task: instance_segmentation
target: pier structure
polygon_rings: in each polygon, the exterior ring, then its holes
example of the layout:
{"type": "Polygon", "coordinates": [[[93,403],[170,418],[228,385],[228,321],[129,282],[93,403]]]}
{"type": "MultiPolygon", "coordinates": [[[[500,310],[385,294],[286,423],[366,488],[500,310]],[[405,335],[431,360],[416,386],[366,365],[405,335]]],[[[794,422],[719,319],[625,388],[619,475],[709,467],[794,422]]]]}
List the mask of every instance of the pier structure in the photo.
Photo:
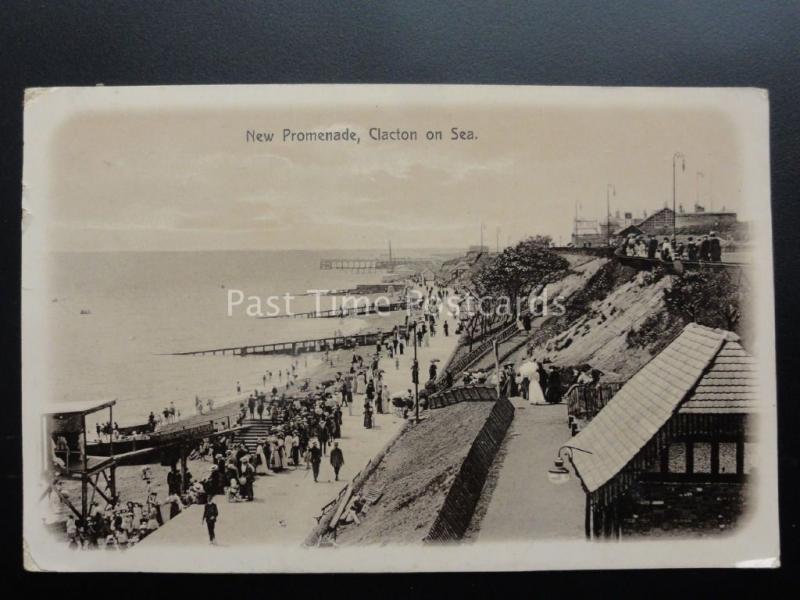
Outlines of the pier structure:
{"type": "Polygon", "coordinates": [[[416,269],[425,268],[431,266],[431,261],[425,259],[407,258],[396,258],[384,259],[374,258],[370,259],[346,258],[329,258],[320,260],[320,270],[354,270],[358,271],[369,270],[392,270],[398,266],[404,266],[416,269]]]}
{"type": "MultiPolygon", "coordinates": [[[[250,355],[297,355],[301,353],[318,352],[363,346],[375,345],[386,333],[379,331],[342,336],[331,336],[323,338],[273,343],[260,344],[192,351],[168,353],[174,356],[200,356],[223,355],[245,356],[250,355]]],[[[400,325],[401,330],[405,329],[400,325]]]]}

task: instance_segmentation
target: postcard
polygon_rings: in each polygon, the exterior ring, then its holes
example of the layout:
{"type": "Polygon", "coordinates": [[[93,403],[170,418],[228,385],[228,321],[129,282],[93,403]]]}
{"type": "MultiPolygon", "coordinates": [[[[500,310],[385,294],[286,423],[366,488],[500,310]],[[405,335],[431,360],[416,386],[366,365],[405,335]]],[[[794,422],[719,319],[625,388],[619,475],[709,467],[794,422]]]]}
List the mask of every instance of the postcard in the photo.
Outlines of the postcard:
{"type": "Polygon", "coordinates": [[[495,571],[690,567],[775,567],[780,565],[777,502],[777,434],[767,92],[763,90],[402,85],[250,85],[28,89],[24,101],[22,337],[25,566],[32,571],[306,572],[495,571]]]}

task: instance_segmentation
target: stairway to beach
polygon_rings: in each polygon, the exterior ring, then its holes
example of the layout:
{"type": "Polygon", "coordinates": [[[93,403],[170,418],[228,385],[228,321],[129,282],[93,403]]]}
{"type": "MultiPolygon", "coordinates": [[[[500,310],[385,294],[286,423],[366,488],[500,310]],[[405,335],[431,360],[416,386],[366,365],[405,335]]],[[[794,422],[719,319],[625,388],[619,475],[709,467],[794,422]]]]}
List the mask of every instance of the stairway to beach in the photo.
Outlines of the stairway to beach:
{"type": "Polygon", "coordinates": [[[275,422],[271,418],[257,419],[253,419],[247,418],[242,424],[244,429],[236,433],[235,440],[243,443],[251,450],[255,450],[258,438],[265,438],[270,435],[270,431],[273,426],[281,424],[281,419],[275,422]]]}

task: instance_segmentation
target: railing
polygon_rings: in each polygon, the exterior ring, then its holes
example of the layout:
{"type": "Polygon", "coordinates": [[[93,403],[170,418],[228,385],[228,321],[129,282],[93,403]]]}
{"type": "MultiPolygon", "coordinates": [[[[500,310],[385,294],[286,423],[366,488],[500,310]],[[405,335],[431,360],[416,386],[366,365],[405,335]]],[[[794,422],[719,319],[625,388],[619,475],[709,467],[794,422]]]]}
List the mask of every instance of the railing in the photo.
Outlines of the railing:
{"type": "Polygon", "coordinates": [[[565,393],[568,415],[575,420],[587,422],[594,418],[619,390],[624,383],[618,382],[610,382],[597,385],[591,384],[574,384],[565,393]]]}
{"type": "Polygon", "coordinates": [[[748,265],[741,263],[711,262],[701,261],[665,261],[659,258],[652,258],[637,256],[631,256],[620,254],[614,254],[615,258],[622,264],[640,270],[651,270],[656,267],[661,267],[669,273],[674,273],[679,272],[675,262],[680,264],[683,269],[690,270],[701,270],[708,269],[718,271],[724,270],[739,269],[748,265]]]}
{"type": "Polygon", "coordinates": [[[611,257],[613,254],[615,249],[613,247],[605,246],[572,247],[565,247],[551,247],[550,249],[555,252],[561,254],[561,253],[570,254],[579,254],[602,257],[611,257]]]}
{"type": "Polygon", "coordinates": [[[435,409],[462,402],[475,401],[486,401],[493,402],[497,400],[498,396],[496,387],[483,385],[470,385],[468,386],[452,387],[434,394],[428,398],[428,409],[435,409]]]}
{"type": "Polygon", "coordinates": [[[519,331],[516,321],[513,321],[507,325],[502,326],[493,332],[488,333],[488,337],[466,354],[451,362],[446,365],[436,383],[438,391],[444,389],[446,376],[446,372],[450,372],[453,376],[457,375],[486,354],[493,346],[494,341],[500,344],[506,341],[519,331]]]}

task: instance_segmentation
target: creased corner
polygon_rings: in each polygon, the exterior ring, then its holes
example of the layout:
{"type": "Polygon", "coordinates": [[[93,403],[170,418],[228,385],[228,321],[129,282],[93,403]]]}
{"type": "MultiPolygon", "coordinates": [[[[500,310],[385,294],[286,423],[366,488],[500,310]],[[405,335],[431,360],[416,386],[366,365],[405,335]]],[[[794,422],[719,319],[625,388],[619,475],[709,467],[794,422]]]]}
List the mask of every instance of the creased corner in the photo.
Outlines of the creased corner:
{"type": "Polygon", "coordinates": [[[22,549],[23,557],[23,567],[26,571],[31,572],[46,572],[46,569],[43,569],[34,559],[30,551],[30,548],[27,540],[23,539],[23,545],[22,549]]]}
{"type": "Polygon", "coordinates": [[[37,88],[26,88],[24,94],[23,105],[27,107],[27,106],[43,96],[53,92],[60,88],[54,87],[47,88],[43,87],[39,87],[37,88]]]}

